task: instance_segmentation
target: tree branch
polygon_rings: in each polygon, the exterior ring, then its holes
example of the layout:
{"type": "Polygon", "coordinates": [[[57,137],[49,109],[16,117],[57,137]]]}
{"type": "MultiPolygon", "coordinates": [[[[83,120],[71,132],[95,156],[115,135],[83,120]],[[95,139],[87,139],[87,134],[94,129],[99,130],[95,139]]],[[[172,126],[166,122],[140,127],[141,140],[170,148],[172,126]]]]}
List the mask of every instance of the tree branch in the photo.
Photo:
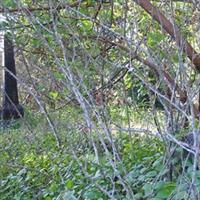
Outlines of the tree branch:
{"type": "MultiPolygon", "coordinates": [[[[0,7],[0,13],[8,13],[25,12],[29,11],[27,12],[42,11],[48,11],[52,9],[53,8],[49,6],[44,6],[42,7],[25,7],[15,8],[11,8],[9,9],[0,7]]],[[[75,7],[79,5],[80,5],[81,1],[80,0],[73,3],[69,4],[62,4],[55,7],[53,9],[58,10],[65,9],[67,7],[75,7]]]]}
{"type": "Polygon", "coordinates": [[[135,2],[142,7],[145,11],[151,15],[153,19],[155,19],[168,34],[176,41],[177,45],[181,48],[183,47],[183,49],[187,56],[191,61],[194,65],[196,69],[200,72],[200,54],[197,53],[193,48],[189,42],[183,37],[178,28],[174,23],[172,24],[165,16],[162,11],[161,11],[150,3],[148,0],[134,0],[134,2],[135,2]]]}
{"type": "MultiPolygon", "coordinates": [[[[193,3],[193,1],[191,0],[173,0],[172,3],[178,3],[176,2],[187,3],[193,3]]],[[[153,0],[151,1],[160,2],[160,0],[159,0],[153,0]]]]}
{"type": "MultiPolygon", "coordinates": [[[[138,54],[137,56],[136,53],[131,51],[128,47],[124,46],[123,44],[112,41],[107,38],[101,37],[96,37],[96,39],[100,41],[105,43],[109,43],[120,48],[121,49],[130,54],[130,51],[131,53],[131,59],[135,59],[142,63],[143,64],[147,66],[153,71],[154,71],[155,75],[159,78],[159,77],[163,77],[164,79],[164,81],[169,89],[171,90],[174,88],[176,88],[177,92],[180,97],[180,101],[183,103],[185,103],[187,99],[187,93],[186,91],[181,89],[171,76],[165,69],[161,69],[154,63],[153,63],[151,59],[145,59],[141,58],[138,54]]],[[[93,39],[95,38],[94,36],[93,39]]]]}

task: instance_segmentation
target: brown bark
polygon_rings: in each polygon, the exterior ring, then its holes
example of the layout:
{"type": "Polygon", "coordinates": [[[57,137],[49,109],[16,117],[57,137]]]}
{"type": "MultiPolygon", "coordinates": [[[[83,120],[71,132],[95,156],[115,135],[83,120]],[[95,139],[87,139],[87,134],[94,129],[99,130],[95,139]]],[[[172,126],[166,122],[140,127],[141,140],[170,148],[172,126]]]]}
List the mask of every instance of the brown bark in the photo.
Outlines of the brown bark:
{"type": "Polygon", "coordinates": [[[144,10],[152,16],[152,18],[156,20],[161,26],[176,42],[179,47],[183,49],[187,56],[191,61],[194,65],[196,69],[200,72],[200,54],[197,53],[193,48],[189,42],[183,37],[178,28],[175,24],[170,22],[165,16],[162,11],[161,11],[150,3],[150,1],[146,0],[134,0],[137,4],[141,6],[144,10]]]}

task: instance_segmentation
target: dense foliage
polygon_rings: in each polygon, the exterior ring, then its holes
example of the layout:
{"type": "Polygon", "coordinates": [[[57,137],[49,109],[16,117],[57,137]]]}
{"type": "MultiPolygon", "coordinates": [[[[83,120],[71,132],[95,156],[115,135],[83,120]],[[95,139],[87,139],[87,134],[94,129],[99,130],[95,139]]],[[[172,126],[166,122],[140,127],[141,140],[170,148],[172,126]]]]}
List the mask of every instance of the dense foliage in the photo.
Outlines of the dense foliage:
{"type": "Polygon", "coordinates": [[[1,122],[0,141],[0,199],[23,199],[27,200],[36,199],[54,200],[59,199],[72,200],[76,199],[93,200],[115,199],[130,200],[200,199],[199,144],[199,115],[200,111],[199,100],[199,89],[200,56],[199,31],[200,7],[198,1],[181,0],[177,1],[121,0],[84,0],[80,1],[32,0],[8,0],[1,2],[0,9],[1,18],[0,29],[2,35],[7,33],[15,46],[15,55],[20,102],[25,109],[25,117],[19,120],[12,120],[8,123],[1,122]]]}

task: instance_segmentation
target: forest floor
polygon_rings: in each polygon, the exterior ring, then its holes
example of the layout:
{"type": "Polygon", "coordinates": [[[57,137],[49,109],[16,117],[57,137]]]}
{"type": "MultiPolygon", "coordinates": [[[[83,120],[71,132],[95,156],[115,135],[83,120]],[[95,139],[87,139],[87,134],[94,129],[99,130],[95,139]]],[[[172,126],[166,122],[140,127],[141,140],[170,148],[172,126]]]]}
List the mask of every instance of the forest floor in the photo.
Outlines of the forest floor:
{"type": "Polygon", "coordinates": [[[127,114],[124,110],[112,109],[111,122],[111,131],[113,135],[113,142],[109,141],[103,135],[102,139],[96,131],[89,132],[82,118],[76,119],[80,114],[80,110],[73,111],[69,108],[68,112],[63,112],[53,113],[51,117],[58,131],[61,142],[61,146],[57,147],[57,142],[55,136],[45,118],[40,114],[34,115],[30,112],[26,112],[25,118],[16,122],[9,129],[1,130],[0,135],[0,199],[27,199],[25,200],[40,199],[50,200],[57,199],[63,199],[106,200],[111,198],[116,199],[130,200],[133,199],[132,194],[139,200],[144,198],[153,200],[164,199],[168,196],[173,195],[177,195],[187,190],[179,188],[179,180],[166,181],[162,178],[168,171],[167,167],[163,161],[164,157],[164,146],[162,140],[149,133],[154,133],[155,128],[153,124],[152,116],[144,115],[144,110],[139,113],[131,113],[127,120],[127,114]],[[115,159],[113,150],[115,146],[120,159],[115,159]],[[106,153],[101,138],[103,142],[110,153],[106,153]],[[106,191],[114,191],[110,197],[106,191]],[[116,178],[116,173],[120,174],[118,178],[116,178]],[[161,194],[164,198],[160,198],[161,194]],[[153,198],[146,198],[151,196],[153,198]]]}

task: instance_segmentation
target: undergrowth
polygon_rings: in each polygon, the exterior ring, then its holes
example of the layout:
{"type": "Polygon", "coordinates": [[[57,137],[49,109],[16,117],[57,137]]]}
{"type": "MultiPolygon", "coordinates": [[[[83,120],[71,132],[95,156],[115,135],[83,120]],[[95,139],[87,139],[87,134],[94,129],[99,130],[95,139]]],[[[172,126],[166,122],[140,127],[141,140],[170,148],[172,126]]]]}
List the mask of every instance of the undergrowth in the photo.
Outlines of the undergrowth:
{"type": "MultiPolygon", "coordinates": [[[[94,152],[91,145],[88,141],[83,132],[67,127],[60,129],[60,135],[62,143],[60,149],[56,145],[56,141],[52,133],[47,129],[41,129],[44,122],[41,116],[31,116],[27,115],[27,121],[31,121],[31,129],[28,128],[22,120],[16,127],[16,124],[5,130],[1,130],[0,139],[0,200],[21,199],[29,200],[36,199],[42,199],[47,200],[60,199],[71,200],[69,199],[99,200],[110,199],[108,195],[103,190],[107,191],[115,199],[129,200],[131,198],[119,180],[119,177],[113,169],[110,162],[109,157],[113,154],[107,155],[102,150],[97,136],[94,143],[97,145],[100,157],[99,163],[96,161],[94,152]]],[[[115,132],[114,139],[120,156],[120,160],[115,162],[116,167],[120,176],[129,189],[134,193],[135,199],[148,199],[152,200],[177,199],[187,199],[187,182],[191,176],[191,169],[192,165],[189,165],[183,177],[178,175],[171,180],[168,179],[169,170],[165,160],[165,148],[164,144],[161,140],[154,136],[141,135],[136,133],[131,135],[127,133],[122,134],[119,132],[115,132]]],[[[200,172],[197,171],[197,179],[196,186],[200,185],[200,172]]]]}

